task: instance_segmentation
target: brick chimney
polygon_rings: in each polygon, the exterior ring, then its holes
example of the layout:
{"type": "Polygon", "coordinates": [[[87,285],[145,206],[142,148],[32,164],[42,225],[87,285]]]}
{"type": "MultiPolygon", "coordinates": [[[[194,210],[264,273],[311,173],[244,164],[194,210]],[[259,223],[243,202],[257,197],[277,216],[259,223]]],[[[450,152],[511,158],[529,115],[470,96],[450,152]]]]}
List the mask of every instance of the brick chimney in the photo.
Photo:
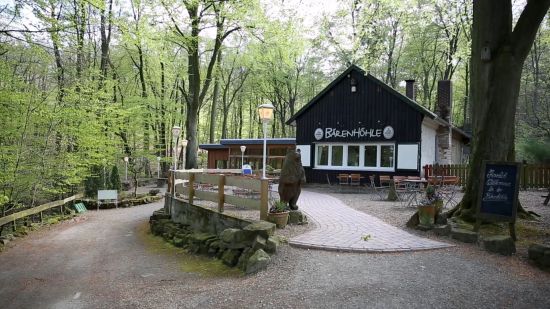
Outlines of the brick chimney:
{"type": "Polygon", "coordinates": [[[442,119],[450,124],[446,126],[440,126],[437,132],[438,141],[437,141],[439,156],[439,163],[444,164],[452,164],[452,133],[450,125],[452,122],[452,86],[450,80],[442,80],[438,82],[436,114],[442,119]]]}
{"type": "Polygon", "coordinates": [[[441,118],[445,120],[451,124],[452,99],[452,88],[450,80],[440,80],[438,82],[437,99],[436,114],[441,118]]]}
{"type": "Polygon", "coordinates": [[[411,99],[414,100],[416,99],[416,93],[415,84],[415,80],[411,79],[407,80],[405,80],[406,84],[406,96],[411,99]]]}

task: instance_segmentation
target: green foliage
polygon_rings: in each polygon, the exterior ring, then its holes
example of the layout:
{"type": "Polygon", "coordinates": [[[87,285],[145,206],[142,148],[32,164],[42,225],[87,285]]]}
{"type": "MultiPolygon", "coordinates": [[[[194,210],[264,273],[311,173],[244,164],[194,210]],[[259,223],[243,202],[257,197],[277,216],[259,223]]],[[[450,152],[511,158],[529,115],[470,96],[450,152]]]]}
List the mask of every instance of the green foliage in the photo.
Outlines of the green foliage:
{"type": "Polygon", "coordinates": [[[534,140],[527,140],[522,146],[523,149],[527,158],[531,160],[535,163],[550,163],[550,141],[544,141],[542,142],[534,140]]]}
{"type": "Polygon", "coordinates": [[[85,183],[85,196],[90,198],[94,198],[97,197],[97,192],[103,185],[101,176],[102,174],[102,167],[98,165],[95,165],[91,167],[91,174],[86,178],[85,183]]]}
{"type": "Polygon", "coordinates": [[[287,211],[288,209],[287,203],[283,201],[279,200],[272,202],[272,204],[270,210],[271,213],[278,213],[287,211]]]}
{"type": "Polygon", "coordinates": [[[121,191],[121,184],[120,177],[117,165],[114,165],[111,171],[110,176],[110,189],[121,191]]]}

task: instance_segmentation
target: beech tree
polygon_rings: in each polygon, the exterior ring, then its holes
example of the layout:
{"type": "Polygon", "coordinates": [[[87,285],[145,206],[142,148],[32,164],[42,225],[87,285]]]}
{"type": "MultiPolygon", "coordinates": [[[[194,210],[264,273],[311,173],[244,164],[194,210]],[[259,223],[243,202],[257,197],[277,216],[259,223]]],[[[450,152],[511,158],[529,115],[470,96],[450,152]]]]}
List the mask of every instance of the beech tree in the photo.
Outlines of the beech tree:
{"type": "MultiPolygon", "coordinates": [[[[528,1],[517,22],[513,27],[512,1],[493,0],[473,1],[473,17],[470,84],[473,129],[472,154],[469,175],[481,175],[482,160],[503,161],[515,161],[515,135],[516,113],[521,78],[523,66],[535,39],[539,27],[550,6],[550,0],[528,1]]],[[[470,177],[467,184],[465,196],[459,205],[450,212],[467,220],[473,220],[476,207],[479,198],[480,182],[480,177],[470,177]]],[[[524,209],[520,207],[519,212],[525,213],[524,209]]]]}

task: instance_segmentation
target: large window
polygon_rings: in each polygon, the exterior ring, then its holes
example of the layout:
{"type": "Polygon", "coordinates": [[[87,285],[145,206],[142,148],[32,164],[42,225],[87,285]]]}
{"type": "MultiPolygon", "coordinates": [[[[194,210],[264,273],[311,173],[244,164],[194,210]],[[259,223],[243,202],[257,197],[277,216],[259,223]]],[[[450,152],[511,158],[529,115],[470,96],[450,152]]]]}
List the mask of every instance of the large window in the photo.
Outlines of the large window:
{"type": "Polygon", "coordinates": [[[327,145],[318,145],[317,148],[317,156],[316,165],[321,166],[327,166],[328,164],[329,150],[329,146],[327,145]]]}
{"type": "Polygon", "coordinates": [[[367,167],[377,167],[377,156],[378,146],[376,145],[365,145],[364,148],[364,166],[367,167]]]}
{"type": "Polygon", "coordinates": [[[356,170],[389,171],[393,171],[395,167],[395,145],[388,143],[370,143],[358,145],[356,144],[351,145],[333,144],[319,144],[316,146],[315,161],[315,168],[333,169],[356,170]]]}
{"type": "Polygon", "coordinates": [[[355,166],[355,167],[359,166],[360,162],[360,146],[356,145],[348,145],[347,148],[348,152],[347,153],[347,166],[355,166]]]}
{"type": "Polygon", "coordinates": [[[394,145],[381,145],[380,147],[381,151],[381,155],[380,166],[382,167],[389,168],[393,168],[394,164],[394,145]]]}
{"type": "Polygon", "coordinates": [[[331,165],[334,166],[342,166],[343,164],[343,150],[344,146],[338,146],[334,145],[333,147],[332,145],[332,156],[331,165]]]}

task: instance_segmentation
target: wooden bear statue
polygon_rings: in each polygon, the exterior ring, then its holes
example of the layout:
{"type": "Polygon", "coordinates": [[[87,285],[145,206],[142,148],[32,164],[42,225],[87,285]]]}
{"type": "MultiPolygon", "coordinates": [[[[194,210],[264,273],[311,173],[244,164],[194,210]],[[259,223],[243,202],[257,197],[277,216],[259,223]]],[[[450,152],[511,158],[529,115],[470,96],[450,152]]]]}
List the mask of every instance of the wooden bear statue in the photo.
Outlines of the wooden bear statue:
{"type": "Polygon", "coordinates": [[[300,152],[293,149],[288,149],[283,164],[279,181],[278,191],[280,196],[280,200],[286,202],[293,211],[298,209],[297,203],[301,190],[301,185],[306,182],[304,169],[301,162],[301,156],[300,152]]]}

